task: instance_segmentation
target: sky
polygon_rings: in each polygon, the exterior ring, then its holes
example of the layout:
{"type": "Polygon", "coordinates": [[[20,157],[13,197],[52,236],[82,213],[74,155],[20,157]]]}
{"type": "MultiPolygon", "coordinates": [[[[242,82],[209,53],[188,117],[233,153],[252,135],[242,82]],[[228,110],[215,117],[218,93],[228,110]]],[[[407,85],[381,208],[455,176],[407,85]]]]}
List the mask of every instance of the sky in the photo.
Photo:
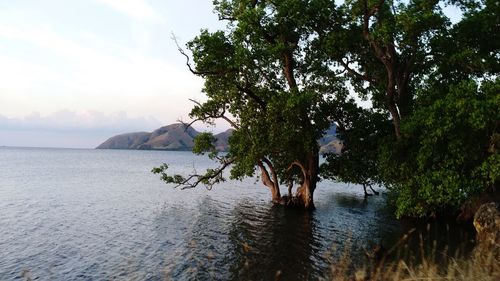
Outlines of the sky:
{"type": "MultiPolygon", "coordinates": [[[[179,121],[190,121],[188,114],[193,105],[188,99],[203,100],[204,96],[201,92],[203,81],[189,72],[185,64],[185,58],[179,54],[172,35],[183,45],[198,34],[203,27],[212,31],[225,28],[214,13],[211,0],[0,0],[0,146],[62,147],[93,148],[115,134],[138,131],[148,131],[179,121]]],[[[199,125],[196,129],[222,131],[228,127],[209,128],[199,125]]]]}
{"type": "Polygon", "coordinates": [[[201,92],[203,81],[189,72],[185,65],[185,58],[178,53],[172,34],[183,45],[198,34],[201,28],[216,30],[225,27],[213,12],[212,1],[205,0],[33,0],[0,0],[0,146],[72,147],[89,148],[96,146],[114,134],[136,131],[150,131],[178,120],[189,121],[188,114],[192,104],[188,99],[203,100],[204,96],[201,92]]]}

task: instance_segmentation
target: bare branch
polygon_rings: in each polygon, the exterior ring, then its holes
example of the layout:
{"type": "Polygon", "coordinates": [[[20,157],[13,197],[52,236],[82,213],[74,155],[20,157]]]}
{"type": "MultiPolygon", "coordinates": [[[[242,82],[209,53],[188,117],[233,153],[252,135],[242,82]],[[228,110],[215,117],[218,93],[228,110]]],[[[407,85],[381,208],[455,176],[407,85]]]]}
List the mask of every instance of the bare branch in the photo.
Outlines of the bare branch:
{"type": "Polygon", "coordinates": [[[232,69],[228,69],[219,71],[198,71],[196,70],[191,66],[190,59],[189,55],[182,48],[178,43],[176,36],[173,33],[171,37],[173,41],[174,41],[179,52],[182,55],[186,58],[186,65],[191,73],[199,76],[206,75],[224,75],[232,71],[232,69]]]}
{"type": "Polygon", "coordinates": [[[339,61],[342,66],[344,67],[345,71],[346,71],[355,76],[363,80],[367,81],[371,83],[375,83],[377,81],[374,78],[367,75],[362,74],[358,72],[350,67],[349,66],[348,61],[347,63],[342,60],[344,59],[340,59],[339,61]]]}
{"type": "Polygon", "coordinates": [[[204,121],[201,119],[195,119],[193,120],[189,123],[183,122],[182,120],[178,119],[177,121],[181,123],[185,126],[185,130],[183,131],[187,131],[187,129],[193,125],[195,123],[199,121],[204,121]]]}
{"type": "Polygon", "coordinates": [[[173,40],[176,45],[177,48],[181,55],[183,55],[186,59],[186,65],[191,73],[195,74],[196,75],[201,75],[202,73],[195,71],[191,66],[190,62],[190,58],[180,46],[177,40],[177,37],[172,32],[171,37],[172,41],[173,40]]]}
{"type": "Polygon", "coordinates": [[[182,181],[177,184],[174,188],[182,186],[181,190],[188,189],[197,187],[200,183],[204,183],[209,190],[212,189],[213,185],[217,183],[221,178],[222,173],[228,166],[234,162],[234,159],[228,159],[222,162],[222,166],[214,170],[214,173],[208,174],[208,173],[203,175],[195,174],[191,175],[182,181]],[[215,179],[217,180],[211,182],[209,181],[215,179]]]}
{"type": "MultiPolygon", "coordinates": [[[[223,107],[222,112],[218,113],[205,113],[206,115],[202,118],[198,118],[189,123],[188,126],[190,126],[196,122],[199,121],[206,122],[206,119],[212,118],[213,119],[220,119],[224,120],[230,124],[234,129],[239,129],[240,127],[237,123],[229,118],[225,115],[225,110],[223,107]]],[[[201,103],[195,100],[191,99],[189,99],[190,101],[194,103],[200,107],[202,107],[201,103]]]]}

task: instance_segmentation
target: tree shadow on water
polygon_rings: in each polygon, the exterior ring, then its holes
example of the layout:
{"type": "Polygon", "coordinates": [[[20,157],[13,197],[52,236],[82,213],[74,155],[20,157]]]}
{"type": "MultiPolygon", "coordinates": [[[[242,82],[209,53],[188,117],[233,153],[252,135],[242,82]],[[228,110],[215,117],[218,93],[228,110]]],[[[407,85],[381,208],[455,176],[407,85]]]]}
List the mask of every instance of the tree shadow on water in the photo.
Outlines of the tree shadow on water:
{"type": "Polygon", "coordinates": [[[356,209],[361,210],[369,208],[369,199],[366,197],[362,197],[348,194],[344,194],[340,193],[339,194],[335,194],[332,198],[336,203],[339,207],[350,209],[356,209]]]}
{"type": "MultiPolygon", "coordinates": [[[[322,203],[314,212],[275,206],[269,202],[250,199],[242,199],[236,202],[219,201],[208,196],[200,199],[194,208],[170,208],[160,214],[163,219],[157,221],[162,227],[157,227],[158,237],[168,236],[171,243],[164,248],[166,257],[165,265],[167,274],[163,275],[173,280],[315,280],[326,278],[330,268],[347,249],[356,264],[366,261],[365,253],[380,243],[388,250],[404,234],[401,223],[390,216],[382,215],[378,210],[383,204],[374,200],[365,201],[358,196],[337,194],[322,203]]],[[[441,236],[443,232],[439,231],[435,236],[441,236]]]]}
{"type": "Polygon", "coordinates": [[[254,206],[252,213],[247,211],[251,209],[242,202],[234,211],[234,219],[231,223],[229,238],[231,244],[230,263],[230,280],[304,280],[317,279],[314,264],[314,249],[315,245],[313,212],[297,209],[290,209],[280,206],[254,206]]]}
{"type": "Polygon", "coordinates": [[[166,262],[167,279],[178,280],[305,280],[312,279],[313,271],[311,258],[313,239],[312,234],[313,225],[311,212],[274,206],[269,202],[256,202],[252,200],[241,200],[235,204],[227,204],[213,199],[207,196],[199,201],[196,212],[190,212],[190,218],[185,218],[169,211],[169,216],[178,216],[177,225],[175,219],[170,218],[168,227],[171,233],[176,229],[182,228],[185,233],[175,232],[180,241],[175,252],[170,252],[166,262]]]}

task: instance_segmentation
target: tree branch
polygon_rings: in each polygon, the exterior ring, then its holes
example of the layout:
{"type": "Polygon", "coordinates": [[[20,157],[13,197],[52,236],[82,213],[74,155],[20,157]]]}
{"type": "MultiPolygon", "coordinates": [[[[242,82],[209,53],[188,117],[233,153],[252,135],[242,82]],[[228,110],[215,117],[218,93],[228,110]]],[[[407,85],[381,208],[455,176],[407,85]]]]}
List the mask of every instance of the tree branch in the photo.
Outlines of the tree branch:
{"type": "Polygon", "coordinates": [[[152,172],[155,174],[161,174],[161,179],[167,183],[172,183],[177,184],[173,187],[176,188],[182,185],[182,190],[186,189],[195,188],[201,183],[205,185],[208,190],[212,189],[213,185],[221,181],[225,180],[222,176],[222,172],[230,165],[234,162],[234,159],[222,158],[220,159],[221,166],[216,169],[208,169],[206,173],[201,175],[194,173],[186,178],[180,175],[169,176],[166,172],[168,165],[164,164],[157,168],[153,168],[152,172]]]}
{"type": "Polygon", "coordinates": [[[257,164],[261,171],[262,177],[262,183],[266,186],[270,188],[274,188],[274,184],[270,177],[269,173],[263,164],[262,161],[258,161],[257,164]]]}
{"type": "Polygon", "coordinates": [[[272,164],[268,159],[264,157],[262,160],[269,168],[270,169],[274,184],[275,188],[277,188],[279,187],[278,178],[276,173],[272,164]]]}
{"type": "Polygon", "coordinates": [[[266,110],[267,105],[268,104],[259,97],[248,87],[243,87],[240,85],[236,85],[237,89],[244,93],[249,97],[259,104],[260,107],[264,110],[266,110]]]}
{"type": "Polygon", "coordinates": [[[364,3],[363,27],[363,36],[369,43],[373,48],[377,56],[384,64],[385,66],[386,62],[385,55],[382,49],[381,48],[375,41],[372,37],[369,28],[369,23],[370,19],[379,9],[385,0],[380,0],[378,4],[374,5],[369,11],[368,8],[368,2],[369,1],[365,0],[364,3]]]}
{"type": "Polygon", "coordinates": [[[226,167],[233,163],[235,161],[233,160],[228,160],[223,163],[222,166],[214,170],[214,173],[210,174],[198,175],[192,175],[187,178],[176,186],[174,187],[184,186],[181,188],[182,190],[187,189],[194,188],[200,184],[200,183],[204,183],[206,185],[207,189],[211,190],[214,184],[215,184],[222,179],[222,173],[226,167]],[[197,179],[193,182],[189,182],[193,179],[197,179]],[[215,180],[212,182],[208,182],[206,181],[211,181],[209,180],[215,180]]]}
{"type": "Polygon", "coordinates": [[[188,68],[190,72],[196,75],[202,75],[202,73],[200,72],[195,71],[191,66],[190,62],[190,58],[180,46],[177,40],[177,38],[172,32],[171,37],[172,41],[173,40],[177,48],[181,55],[183,55],[186,59],[186,63],[185,63],[188,68]]]}
{"type": "Polygon", "coordinates": [[[340,64],[344,67],[346,71],[355,76],[363,80],[367,81],[371,83],[375,83],[376,81],[375,79],[367,75],[364,75],[349,67],[348,62],[347,63],[342,60],[344,59],[340,59],[340,64]]]}
{"type": "MultiPolygon", "coordinates": [[[[225,115],[225,109],[223,108],[221,113],[215,113],[215,112],[211,114],[209,113],[204,113],[207,115],[203,117],[205,118],[198,118],[187,124],[188,127],[198,121],[204,121],[209,118],[216,119],[222,119],[229,123],[234,129],[239,129],[240,127],[237,123],[226,116],[225,115]]],[[[200,107],[202,107],[202,104],[196,100],[190,99],[189,100],[194,103],[200,107]]]]}
{"type": "Polygon", "coordinates": [[[171,38],[175,43],[180,54],[184,56],[186,59],[186,63],[185,63],[189,70],[192,74],[200,76],[205,75],[215,75],[220,76],[229,73],[234,70],[230,69],[229,69],[218,71],[198,71],[196,70],[191,66],[190,59],[189,55],[182,49],[178,43],[176,36],[172,34],[171,38]]]}
{"type": "Polygon", "coordinates": [[[297,88],[297,84],[294,75],[294,60],[293,55],[291,51],[285,51],[284,56],[283,54],[284,64],[284,73],[288,83],[289,88],[291,89],[295,89],[297,88]]]}
{"type": "Polygon", "coordinates": [[[299,161],[298,160],[294,160],[287,169],[287,172],[290,171],[293,166],[296,166],[300,168],[303,175],[303,177],[304,181],[305,181],[307,177],[307,173],[305,168],[303,164],[299,161]]]}

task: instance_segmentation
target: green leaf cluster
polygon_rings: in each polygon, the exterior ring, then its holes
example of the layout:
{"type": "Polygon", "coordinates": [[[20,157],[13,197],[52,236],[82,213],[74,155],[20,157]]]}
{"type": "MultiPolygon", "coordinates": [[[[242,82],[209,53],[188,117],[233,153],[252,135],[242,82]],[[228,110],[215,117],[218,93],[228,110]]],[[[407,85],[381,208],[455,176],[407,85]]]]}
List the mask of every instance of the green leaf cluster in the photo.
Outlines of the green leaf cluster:
{"type": "Polygon", "coordinates": [[[347,64],[351,67],[346,76],[357,95],[372,102],[372,108],[344,107],[339,123],[340,139],[345,143],[341,155],[328,155],[327,161],[322,167],[327,178],[360,184],[379,183],[389,188],[398,216],[426,216],[442,213],[454,213],[475,196],[487,192],[498,192],[499,165],[498,146],[499,104],[500,90],[498,86],[500,40],[496,31],[500,28],[498,1],[466,1],[449,3],[435,0],[395,1],[347,1],[339,7],[339,16],[332,21],[324,36],[317,39],[315,47],[324,50],[325,60],[347,64]],[[401,137],[397,138],[392,134],[387,121],[395,118],[387,115],[391,101],[396,106],[400,121],[401,137]],[[452,24],[441,9],[445,5],[459,5],[465,14],[459,22],[452,24]],[[394,90],[393,96],[388,95],[391,86],[394,90]]]}
{"type": "MultiPolygon", "coordinates": [[[[316,182],[318,141],[333,122],[338,125],[339,137],[344,146],[341,154],[328,155],[320,170],[322,177],[360,184],[381,184],[389,188],[398,216],[426,216],[443,212],[454,212],[477,194],[497,191],[499,174],[499,126],[500,16],[500,5],[495,0],[447,0],[348,0],[339,5],[330,0],[214,0],[215,12],[228,24],[225,30],[212,32],[205,30],[187,44],[193,62],[188,61],[189,69],[205,81],[203,90],[207,97],[207,101],[195,105],[190,114],[193,119],[213,124],[216,119],[226,120],[233,130],[228,153],[217,153],[213,135],[204,132],[195,139],[194,153],[207,155],[219,163],[219,167],[195,176],[194,185],[202,183],[210,186],[224,180],[222,170],[231,166],[230,177],[236,180],[255,175],[257,166],[266,167],[282,182],[300,182],[303,175],[295,163],[301,163],[316,182]],[[462,9],[464,16],[454,25],[442,10],[445,5],[456,5],[462,9]],[[352,97],[369,102],[370,106],[360,107],[352,97]]],[[[189,184],[193,177],[169,176],[166,165],[153,169],[168,183],[189,184]]]]}
{"type": "Polygon", "coordinates": [[[396,194],[397,215],[424,216],[439,213],[459,210],[462,205],[476,195],[497,189],[500,176],[497,150],[498,144],[498,123],[500,119],[500,79],[489,81],[483,81],[480,86],[473,80],[466,80],[446,87],[430,86],[420,92],[415,112],[403,123],[404,140],[395,147],[391,143],[381,147],[381,175],[396,194]]]}

